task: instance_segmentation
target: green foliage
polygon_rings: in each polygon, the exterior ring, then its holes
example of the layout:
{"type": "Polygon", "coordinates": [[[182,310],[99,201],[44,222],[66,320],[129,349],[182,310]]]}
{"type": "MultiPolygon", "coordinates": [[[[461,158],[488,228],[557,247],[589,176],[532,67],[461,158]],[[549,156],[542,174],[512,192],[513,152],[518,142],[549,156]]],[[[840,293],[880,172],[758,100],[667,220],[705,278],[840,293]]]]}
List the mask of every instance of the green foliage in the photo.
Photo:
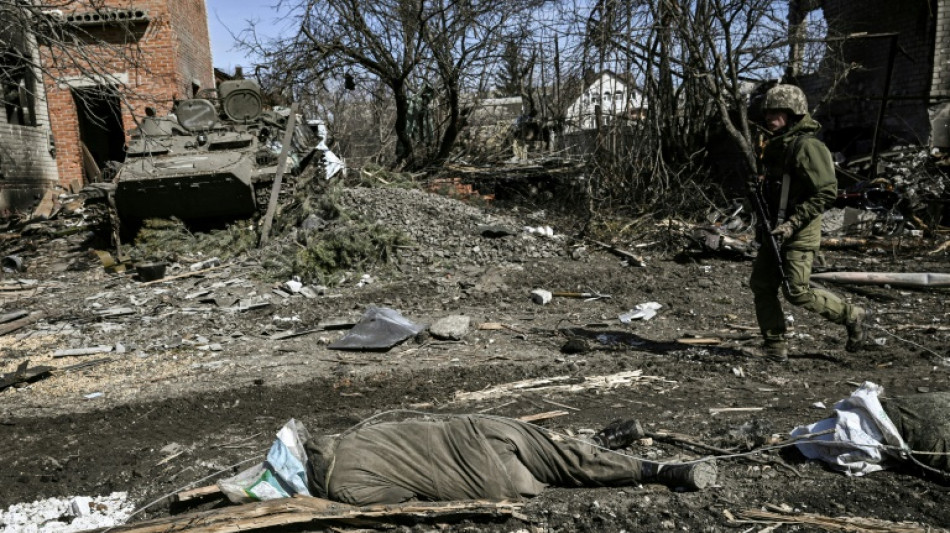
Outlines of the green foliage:
{"type": "Polygon", "coordinates": [[[299,276],[306,281],[315,281],[329,285],[337,283],[342,272],[350,270],[363,271],[380,264],[387,264],[395,259],[395,247],[409,244],[409,239],[403,234],[380,225],[357,222],[344,225],[339,225],[324,232],[314,234],[305,247],[297,252],[293,261],[291,274],[299,276]]]}
{"type": "Polygon", "coordinates": [[[224,228],[201,233],[193,233],[178,219],[150,219],[145,221],[135,240],[134,246],[129,250],[129,254],[135,261],[150,260],[176,260],[180,257],[195,259],[202,257],[216,256],[224,260],[243,254],[257,247],[258,235],[253,223],[248,221],[238,221],[224,228]]]}

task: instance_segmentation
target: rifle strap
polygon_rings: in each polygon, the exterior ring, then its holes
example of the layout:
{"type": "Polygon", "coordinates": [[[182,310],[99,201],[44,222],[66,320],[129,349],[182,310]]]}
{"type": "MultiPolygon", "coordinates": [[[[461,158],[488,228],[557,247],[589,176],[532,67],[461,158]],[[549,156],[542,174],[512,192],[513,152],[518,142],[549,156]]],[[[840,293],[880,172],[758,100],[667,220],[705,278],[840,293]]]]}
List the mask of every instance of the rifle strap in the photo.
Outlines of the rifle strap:
{"type": "Polygon", "coordinates": [[[786,214],[788,205],[790,185],[794,159],[806,135],[798,135],[790,144],[786,151],[785,164],[783,168],[784,171],[782,180],[780,201],[778,207],[776,225],[783,223],[786,219],[786,214]]]}

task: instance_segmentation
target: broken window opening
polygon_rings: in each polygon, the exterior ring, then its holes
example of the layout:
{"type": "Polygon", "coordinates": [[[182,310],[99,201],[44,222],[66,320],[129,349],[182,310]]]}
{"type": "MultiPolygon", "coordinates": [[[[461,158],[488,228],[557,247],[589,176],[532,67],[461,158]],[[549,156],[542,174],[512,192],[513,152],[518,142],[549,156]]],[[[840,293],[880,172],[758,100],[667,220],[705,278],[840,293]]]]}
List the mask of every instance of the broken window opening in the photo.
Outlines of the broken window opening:
{"type": "Polygon", "coordinates": [[[6,45],[0,55],[0,95],[8,124],[37,126],[37,119],[35,109],[35,95],[36,81],[31,62],[26,54],[22,39],[6,39],[0,38],[0,46],[6,45]]]}
{"type": "Polygon", "coordinates": [[[125,139],[119,96],[114,87],[105,85],[83,88],[73,88],[72,93],[78,115],[83,164],[83,176],[85,184],[99,181],[103,170],[110,161],[124,161],[125,157],[124,145],[125,139]]]}

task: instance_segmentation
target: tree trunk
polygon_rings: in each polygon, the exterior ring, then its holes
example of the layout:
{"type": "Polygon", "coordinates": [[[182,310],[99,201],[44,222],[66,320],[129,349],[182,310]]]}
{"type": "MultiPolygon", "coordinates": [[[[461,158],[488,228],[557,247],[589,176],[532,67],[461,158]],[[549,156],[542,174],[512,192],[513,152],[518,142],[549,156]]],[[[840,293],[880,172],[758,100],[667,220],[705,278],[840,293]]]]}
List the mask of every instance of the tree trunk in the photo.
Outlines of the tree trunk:
{"type": "Polygon", "coordinates": [[[393,96],[395,105],[395,119],[394,126],[396,137],[396,156],[395,167],[411,165],[413,156],[413,145],[411,137],[408,132],[409,121],[410,119],[408,111],[408,98],[406,92],[406,88],[403,80],[395,80],[390,85],[393,92],[393,96]]]}
{"type": "Polygon", "coordinates": [[[442,163],[448,159],[454,146],[456,140],[462,128],[462,116],[460,108],[460,100],[457,87],[453,85],[450,85],[445,88],[446,92],[445,96],[447,100],[448,114],[449,112],[446,128],[442,135],[438,151],[435,157],[436,163],[442,163]]]}

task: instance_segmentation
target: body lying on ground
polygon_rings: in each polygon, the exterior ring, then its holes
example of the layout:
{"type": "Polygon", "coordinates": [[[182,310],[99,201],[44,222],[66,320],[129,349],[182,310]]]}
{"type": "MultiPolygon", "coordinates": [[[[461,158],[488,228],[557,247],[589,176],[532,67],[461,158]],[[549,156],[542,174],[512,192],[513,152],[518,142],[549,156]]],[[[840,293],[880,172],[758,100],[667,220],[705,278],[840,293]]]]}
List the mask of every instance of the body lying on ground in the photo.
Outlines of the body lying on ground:
{"type": "MultiPolygon", "coordinates": [[[[506,418],[468,415],[422,418],[363,426],[334,437],[319,437],[308,440],[309,485],[314,495],[355,505],[399,503],[412,500],[443,501],[471,499],[516,500],[537,495],[546,487],[597,487],[635,485],[642,482],[654,482],[696,490],[715,484],[717,470],[714,464],[708,462],[668,465],[641,460],[592,443],[575,440],[557,440],[544,430],[534,425],[506,418]]],[[[611,425],[597,435],[594,441],[613,447],[624,447],[643,434],[637,421],[623,421],[611,425]]]]}
{"type": "Polygon", "coordinates": [[[832,467],[849,475],[862,475],[892,467],[911,464],[950,479],[950,392],[928,393],[902,397],[883,398],[883,387],[870,382],[866,382],[850,396],[836,403],[834,416],[807,426],[801,426],[792,431],[792,436],[829,432],[795,445],[807,457],[824,461],[832,467]]]}

